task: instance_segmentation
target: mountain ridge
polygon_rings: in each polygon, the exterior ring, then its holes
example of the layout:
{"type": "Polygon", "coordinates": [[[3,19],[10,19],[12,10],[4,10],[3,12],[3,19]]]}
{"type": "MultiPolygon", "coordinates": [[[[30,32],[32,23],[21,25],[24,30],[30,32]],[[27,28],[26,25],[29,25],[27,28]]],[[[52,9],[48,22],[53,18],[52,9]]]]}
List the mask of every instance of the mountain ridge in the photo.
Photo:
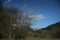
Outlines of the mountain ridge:
{"type": "Polygon", "coordinates": [[[48,38],[46,37],[53,38],[60,38],[60,22],[55,23],[53,24],[48,26],[48,27],[36,30],[34,31],[38,34],[40,34],[36,36],[39,36],[41,38],[48,38]]]}

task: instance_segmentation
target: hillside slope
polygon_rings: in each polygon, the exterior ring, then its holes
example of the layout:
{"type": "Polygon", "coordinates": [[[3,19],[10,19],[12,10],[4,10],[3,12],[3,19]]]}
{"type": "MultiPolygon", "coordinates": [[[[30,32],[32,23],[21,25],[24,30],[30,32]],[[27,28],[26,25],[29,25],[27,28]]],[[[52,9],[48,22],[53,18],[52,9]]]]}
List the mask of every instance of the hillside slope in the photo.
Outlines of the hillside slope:
{"type": "Polygon", "coordinates": [[[41,38],[48,38],[46,37],[51,38],[60,38],[60,22],[58,22],[56,23],[48,26],[48,27],[40,29],[35,31],[36,32],[40,35],[37,35],[41,38]]]}

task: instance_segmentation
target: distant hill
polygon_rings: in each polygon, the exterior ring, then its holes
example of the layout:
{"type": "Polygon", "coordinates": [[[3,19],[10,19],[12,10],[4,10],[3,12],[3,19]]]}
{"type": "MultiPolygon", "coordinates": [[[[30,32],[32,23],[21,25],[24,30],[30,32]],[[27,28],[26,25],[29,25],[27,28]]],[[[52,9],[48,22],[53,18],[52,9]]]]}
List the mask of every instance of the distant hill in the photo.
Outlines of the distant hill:
{"type": "Polygon", "coordinates": [[[60,29],[60,22],[57,22],[57,23],[50,25],[45,29],[49,29],[47,30],[56,29],[54,28],[58,29],[56,28],[60,29]]]}
{"type": "Polygon", "coordinates": [[[60,38],[60,22],[55,23],[53,24],[48,26],[48,27],[36,30],[35,32],[39,34],[40,35],[36,35],[39,36],[41,38],[48,38],[46,37],[51,38],[60,38]]]}

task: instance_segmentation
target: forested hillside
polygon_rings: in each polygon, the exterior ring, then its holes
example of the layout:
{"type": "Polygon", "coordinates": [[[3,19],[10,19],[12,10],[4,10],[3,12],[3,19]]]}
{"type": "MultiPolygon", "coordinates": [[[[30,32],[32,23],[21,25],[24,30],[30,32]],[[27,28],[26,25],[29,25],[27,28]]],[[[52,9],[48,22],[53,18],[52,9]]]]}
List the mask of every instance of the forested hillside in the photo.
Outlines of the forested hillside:
{"type": "Polygon", "coordinates": [[[36,31],[39,35],[38,36],[42,38],[48,38],[46,37],[51,38],[60,38],[60,22],[56,22],[58,23],[55,23],[51,25],[48,26],[48,27],[37,30],[36,31]]]}

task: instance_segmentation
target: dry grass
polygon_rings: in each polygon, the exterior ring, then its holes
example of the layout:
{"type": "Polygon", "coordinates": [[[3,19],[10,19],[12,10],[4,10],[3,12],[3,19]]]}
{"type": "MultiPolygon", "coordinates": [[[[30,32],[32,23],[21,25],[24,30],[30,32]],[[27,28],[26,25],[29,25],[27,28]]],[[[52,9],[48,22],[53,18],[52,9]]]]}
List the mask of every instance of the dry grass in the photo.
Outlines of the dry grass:
{"type": "Polygon", "coordinates": [[[60,40],[60,39],[56,39],[48,38],[36,38],[33,37],[25,39],[28,40],[60,40]]]}

